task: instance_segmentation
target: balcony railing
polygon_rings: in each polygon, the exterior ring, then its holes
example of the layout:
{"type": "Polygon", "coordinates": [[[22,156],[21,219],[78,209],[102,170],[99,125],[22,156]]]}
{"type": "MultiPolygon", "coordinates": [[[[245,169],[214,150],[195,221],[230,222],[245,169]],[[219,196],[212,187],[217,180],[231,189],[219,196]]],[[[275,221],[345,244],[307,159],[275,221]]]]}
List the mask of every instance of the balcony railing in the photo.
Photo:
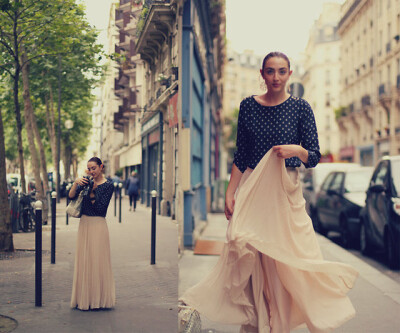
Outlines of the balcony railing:
{"type": "Polygon", "coordinates": [[[165,39],[170,33],[173,28],[175,19],[175,8],[171,6],[169,0],[163,1],[146,0],[136,26],[136,38],[137,36],[136,52],[140,54],[144,60],[153,63],[164,43],[169,42],[165,39]]]}

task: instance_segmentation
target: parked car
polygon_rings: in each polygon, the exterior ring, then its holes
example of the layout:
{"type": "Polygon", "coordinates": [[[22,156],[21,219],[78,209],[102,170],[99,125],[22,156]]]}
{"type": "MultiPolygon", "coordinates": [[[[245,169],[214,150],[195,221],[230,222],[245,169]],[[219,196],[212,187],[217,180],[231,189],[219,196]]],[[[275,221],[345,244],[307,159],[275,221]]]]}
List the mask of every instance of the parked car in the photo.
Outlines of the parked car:
{"type": "Polygon", "coordinates": [[[361,210],[360,217],[361,224],[360,233],[360,247],[363,254],[368,254],[375,250],[385,251],[385,255],[389,267],[393,269],[400,268],[400,156],[395,156],[385,157],[378,162],[373,174],[367,191],[365,208],[361,210]]]}
{"type": "Polygon", "coordinates": [[[7,183],[11,184],[11,185],[14,189],[15,192],[21,193],[22,191],[21,181],[21,177],[20,174],[14,173],[8,173],[10,174],[6,174],[6,177],[7,183]]]}
{"type": "Polygon", "coordinates": [[[313,222],[314,228],[316,228],[315,221],[316,221],[315,214],[316,200],[316,196],[320,189],[321,184],[328,174],[332,171],[338,171],[345,170],[353,168],[359,168],[361,165],[354,163],[320,163],[314,168],[309,168],[304,171],[304,175],[302,179],[303,183],[303,195],[305,199],[306,203],[306,209],[313,222]]]}
{"type": "Polygon", "coordinates": [[[343,247],[347,248],[356,244],[356,240],[358,240],[360,224],[359,215],[361,208],[365,205],[366,191],[373,171],[373,167],[361,167],[340,171],[335,171],[328,174],[321,186],[316,198],[316,224],[318,232],[325,235],[329,231],[338,231],[341,235],[341,242],[343,247]]]}

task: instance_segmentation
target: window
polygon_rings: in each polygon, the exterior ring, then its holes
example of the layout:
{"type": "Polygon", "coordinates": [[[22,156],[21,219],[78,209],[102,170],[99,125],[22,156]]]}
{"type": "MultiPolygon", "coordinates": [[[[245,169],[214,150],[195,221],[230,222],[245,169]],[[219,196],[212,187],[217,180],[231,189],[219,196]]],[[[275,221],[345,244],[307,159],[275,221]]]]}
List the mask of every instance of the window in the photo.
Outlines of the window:
{"type": "Polygon", "coordinates": [[[331,190],[333,190],[339,193],[341,191],[342,185],[344,178],[344,173],[340,172],[341,173],[337,173],[334,179],[329,188],[331,190]]]}
{"type": "Polygon", "coordinates": [[[326,102],[325,103],[327,107],[329,107],[331,102],[330,101],[330,93],[326,93],[326,102]]]}
{"type": "Polygon", "coordinates": [[[335,173],[330,173],[332,174],[329,174],[323,183],[321,187],[321,190],[326,191],[327,191],[332,180],[335,175],[335,173]]]}
{"type": "Polygon", "coordinates": [[[330,77],[330,70],[326,70],[325,79],[325,81],[326,85],[330,85],[331,78],[330,77]]]}
{"type": "Polygon", "coordinates": [[[383,162],[382,161],[378,169],[378,170],[375,174],[372,180],[372,182],[376,185],[385,185],[387,172],[388,170],[388,165],[386,161],[383,162]]]}

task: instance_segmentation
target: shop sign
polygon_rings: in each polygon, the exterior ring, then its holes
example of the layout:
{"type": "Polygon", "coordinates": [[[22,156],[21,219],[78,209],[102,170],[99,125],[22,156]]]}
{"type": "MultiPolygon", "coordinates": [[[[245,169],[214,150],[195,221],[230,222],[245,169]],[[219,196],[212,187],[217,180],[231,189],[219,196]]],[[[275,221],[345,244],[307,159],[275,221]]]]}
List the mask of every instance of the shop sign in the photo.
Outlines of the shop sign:
{"type": "Polygon", "coordinates": [[[176,93],[169,99],[168,108],[168,113],[169,127],[172,127],[178,124],[178,116],[177,112],[178,98],[178,93],[176,93]]]}
{"type": "Polygon", "coordinates": [[[148,121],[144,124],[142,125],[141,130],[142,134],[146,132],[150,129],[159,124],[159,115],[158,113],[154,116],[148,121]]]}
{"type": "Polygon", "coordinates": [[[347,146],[349,147],[344,147],[340,149],[340,154],[341,158],[345,158],[352,157],[354,156],[355,150],[354,146],[347,146]]]}

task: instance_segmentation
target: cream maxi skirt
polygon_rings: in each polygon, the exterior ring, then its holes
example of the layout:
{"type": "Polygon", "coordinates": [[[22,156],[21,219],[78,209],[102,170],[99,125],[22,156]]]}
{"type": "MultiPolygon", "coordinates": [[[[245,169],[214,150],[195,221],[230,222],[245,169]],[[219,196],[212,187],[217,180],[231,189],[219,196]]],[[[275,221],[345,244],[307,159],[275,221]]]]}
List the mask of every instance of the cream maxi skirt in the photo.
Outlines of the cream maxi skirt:
{"type": "Polygon", "coordinates": [[[311,222],[306,212],[298,171],[286,169],[283,160],[277,157],[275,153],[269,150],[252,173],[248,168],[243,175],[236,194],[234,213],[229,223],[226,242],[218,262],[205,279],[185,292],[180,300],[196,309],[211,320],[224,323],[241,325],[241,332],[266,332],[283,333],[306,325],[311,332],[329,332],[354,316],[356,312],[346,294],[353,285],[358,273],[347,264],[324,261],[311,222]]]}
{"type": "Polygon", "coordinates": [[[115,287],[111,264],[109,234],[105,218],[97,216],[89,216],[83,215],[80,220],[78,232],[72,292],[71,303],[71,307],[83,310],[106,308],[112,308],[115,304],[115,287]]]}

